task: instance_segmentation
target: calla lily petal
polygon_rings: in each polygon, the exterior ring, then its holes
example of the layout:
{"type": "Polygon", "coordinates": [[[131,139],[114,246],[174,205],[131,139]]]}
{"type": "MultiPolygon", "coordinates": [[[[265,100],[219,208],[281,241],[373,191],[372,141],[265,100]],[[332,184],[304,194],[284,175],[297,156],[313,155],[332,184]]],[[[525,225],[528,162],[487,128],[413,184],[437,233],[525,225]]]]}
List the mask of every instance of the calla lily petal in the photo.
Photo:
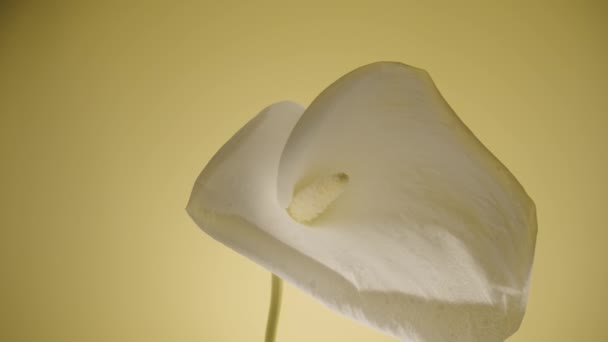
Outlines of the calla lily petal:
{"type": "Polygon", "coordinates": [[[503,341],[518,329],[525,311],[536,236],[535,205],[514,177],[473,135],[445,102],[425,71],[401,64],[384,62],[362,67],[344,76],[320,94],[306,110],[292,103],[277,103],[258,115],[231,139],[210,162],[197,180],[188,207],[189,213],[201,228],[217,239],[313,296],[334,310],[399,338],[416,341],[503,341]]]}

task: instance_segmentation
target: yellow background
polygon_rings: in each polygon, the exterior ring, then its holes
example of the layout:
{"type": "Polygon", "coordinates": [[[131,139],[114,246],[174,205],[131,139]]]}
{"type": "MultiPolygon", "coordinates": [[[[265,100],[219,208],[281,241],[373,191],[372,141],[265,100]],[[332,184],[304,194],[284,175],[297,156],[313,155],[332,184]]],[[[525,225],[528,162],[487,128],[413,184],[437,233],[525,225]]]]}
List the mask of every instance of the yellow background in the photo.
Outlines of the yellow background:
{"type": "MultiPolygon", "coordinates": [[[[537,204],[539,231],[529,306],[522,328],[509,342],[556,341],[608,341],[608,255],[606,218],[608,159],[607,117],[608,67],[606,6],[601,1],[487,2],[483,5],[460,1],[432,2],[383,1],[253,2],[194,1],[188,4],[126,1],[108,2],[0,1],[0,341],[58,341],[262,341],[269,296],[269,273],[208,237],[193,224],[184,210],[194,179],[212,155],[237,129],[266,105],[287,98],[307,105],[326,86],[351,69],[377,60],[395,60],[427,69],[452,107],[487,146],[510,168],[537,204]]],[[[286,287],[278,341],[393,341],[379,333],[332,312],[292,287],[286,287]]]]}

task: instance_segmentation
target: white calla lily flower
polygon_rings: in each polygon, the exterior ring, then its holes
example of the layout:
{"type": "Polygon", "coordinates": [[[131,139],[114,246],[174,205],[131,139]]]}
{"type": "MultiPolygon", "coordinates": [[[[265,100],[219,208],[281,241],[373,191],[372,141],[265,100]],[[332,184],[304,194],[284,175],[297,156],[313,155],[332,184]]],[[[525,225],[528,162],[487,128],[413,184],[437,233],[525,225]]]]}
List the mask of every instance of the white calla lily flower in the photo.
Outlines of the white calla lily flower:
{"type": "Polygon", "coordinates": [[[197,179],[187,209],[192,218],[206,233],[312,296],[333,310],[405,341],[441,342],[503,341],[517,330],[525,312],[536,237],[535,205],[514,177],[468,129],[444,100],[425,71],[399,63],[381,62],[359,68],[342,77],[319,95],[307,109],[295,103],[283,102],[269,106],[248,123],[218,151],[197,179]]]}

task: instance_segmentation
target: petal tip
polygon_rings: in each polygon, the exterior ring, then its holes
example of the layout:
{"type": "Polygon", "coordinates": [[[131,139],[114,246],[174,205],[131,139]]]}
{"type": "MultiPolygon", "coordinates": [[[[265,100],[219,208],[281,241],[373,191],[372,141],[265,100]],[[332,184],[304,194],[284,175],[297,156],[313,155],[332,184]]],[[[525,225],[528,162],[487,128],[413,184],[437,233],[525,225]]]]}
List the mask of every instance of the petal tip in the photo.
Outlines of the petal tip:
{"type": "Polygon", "coordinates": [[[427,71],[421,68],[416,67],[411,65],[396,61],[378,61],[363,66],[357,69],[359,70],[374,71],[394,72],[403,71],[414,72],[423,74],[428,75],[427,71]]]}

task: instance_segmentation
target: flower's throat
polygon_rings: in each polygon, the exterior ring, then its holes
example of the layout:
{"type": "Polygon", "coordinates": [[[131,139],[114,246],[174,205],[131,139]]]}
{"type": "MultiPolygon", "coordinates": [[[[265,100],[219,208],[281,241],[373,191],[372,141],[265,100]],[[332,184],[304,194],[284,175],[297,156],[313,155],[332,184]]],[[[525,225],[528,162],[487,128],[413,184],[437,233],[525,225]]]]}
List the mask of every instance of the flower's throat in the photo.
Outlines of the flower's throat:
{"type": "Polygon", "coordinates": [[[310,183],[302,187],[296,189],[293,195],[292,200],[287,210],[290,216],[296,221],[302,223],[310,223],[325,211],[344,191],[349,181],[349,176],[341,172],[324,177],[320,177],[314,180],[310,183]]]}

